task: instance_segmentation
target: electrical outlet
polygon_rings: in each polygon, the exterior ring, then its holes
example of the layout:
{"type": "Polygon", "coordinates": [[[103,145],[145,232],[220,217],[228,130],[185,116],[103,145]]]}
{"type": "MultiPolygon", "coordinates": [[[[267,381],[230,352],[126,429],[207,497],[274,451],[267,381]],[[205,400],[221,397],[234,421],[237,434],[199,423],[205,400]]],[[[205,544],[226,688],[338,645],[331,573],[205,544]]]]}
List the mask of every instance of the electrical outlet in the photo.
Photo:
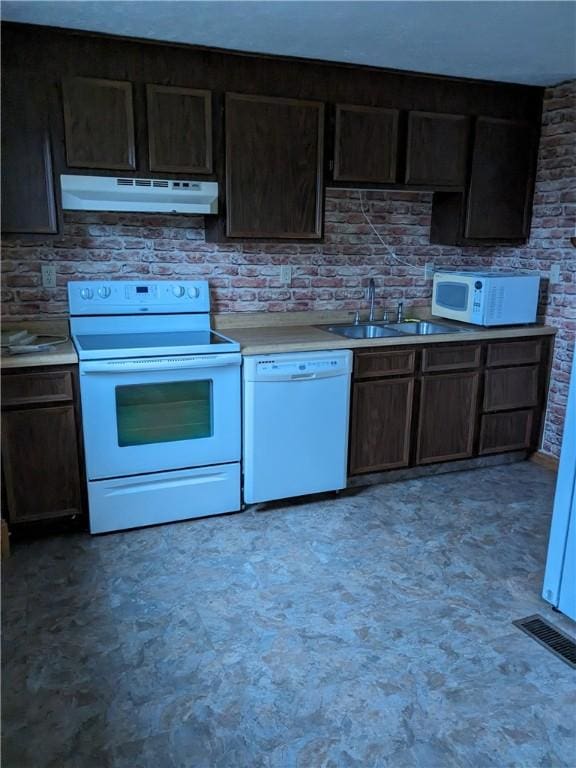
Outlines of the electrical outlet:
{"type": "Polygon", "coordinates": [[[424,273],[425,279],[432,279],[434,274],[434,262],[426,262],[425,264],[424,273]]]}
{"type": "Polygon", "coordinates": [[[281,282],[285,285],[290,285],[292,280],[292,267],[289,265],[282,265],[280,268],[280,278],[281,282]]]}
{"type": "Polygon", "coordinates": [[[551,265],[549,275],[549,281],[551,284],[558,283],[560,278],[560,265],[556,263],[556,264],[551,265]]]}
{"type": "Polygon", "coordinates": [[[45,288],[56,288],[56,267],[52,265],[42,265],[41,269],[42,281],[42,286],[45,288]]]}

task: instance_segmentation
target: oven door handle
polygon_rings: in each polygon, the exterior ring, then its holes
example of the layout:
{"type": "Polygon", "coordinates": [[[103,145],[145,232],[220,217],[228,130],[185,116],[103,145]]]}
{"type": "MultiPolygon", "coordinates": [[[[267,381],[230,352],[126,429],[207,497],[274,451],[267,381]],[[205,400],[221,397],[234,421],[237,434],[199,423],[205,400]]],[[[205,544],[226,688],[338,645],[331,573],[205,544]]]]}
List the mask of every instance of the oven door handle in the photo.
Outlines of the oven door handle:
{"type": "Polygon", "coordinates": [[[230,353],[167,358],[151,358],[119,360],[82,361],[80,365],[80,374],[110,374],[173,370],[194,370],[230,366],[239,366],[241,362],[241,353],[230,353]]]}

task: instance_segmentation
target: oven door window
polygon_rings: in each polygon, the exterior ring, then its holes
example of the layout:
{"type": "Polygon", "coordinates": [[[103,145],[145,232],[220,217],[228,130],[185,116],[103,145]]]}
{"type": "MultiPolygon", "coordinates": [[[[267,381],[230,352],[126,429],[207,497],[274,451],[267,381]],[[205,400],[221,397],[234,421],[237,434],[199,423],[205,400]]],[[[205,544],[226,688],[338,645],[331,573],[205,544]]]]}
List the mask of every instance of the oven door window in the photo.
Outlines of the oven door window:
{"type": "Polygon", "coordinates": [[[213,400],[211,380],[129,385],[116,387],[116,414],[118,437],[118,445],[121,447],[207,438],[213,435],[213,400]]]}

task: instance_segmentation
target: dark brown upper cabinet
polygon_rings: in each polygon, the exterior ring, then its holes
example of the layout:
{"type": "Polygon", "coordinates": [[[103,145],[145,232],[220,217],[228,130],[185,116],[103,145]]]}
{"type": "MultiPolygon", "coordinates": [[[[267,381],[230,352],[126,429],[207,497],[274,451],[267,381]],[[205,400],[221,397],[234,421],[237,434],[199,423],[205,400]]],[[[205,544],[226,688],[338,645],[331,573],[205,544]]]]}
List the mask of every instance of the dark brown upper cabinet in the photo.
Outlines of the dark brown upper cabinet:
{"type": "Polygon", "coordinates": [[[336,104],[334,166],[333,176],[335,181],[362,181],[374,183],[394,183],[396,179],[398,140],[398,110],[373,107],[336,104]]]}
{"type": "Polygon", "coordinates": [[[408,118],[407,155],[405,180],[407,184],[434,186],[464,186],[466,178],[469,137],[469,118],[459,115],[412,111],[408,118]]]}
{"type": "Polygon", "coordinates": [[[49,111],[48,106],[49,96],[37,79],[3,68],[1,124],[2,142],[1,186],[2,192],[2,231],[6,233],[27,234],[56,234],[58,229],[53,173],[51,141],[48,120],[49,111]]]}
{"type": "Polygon", "coordinates": [[[467,204],[465,237],[476,239],[525,239],[529,233],[530,216],[537,145],[537,131],[529,123],[497,118],[479,117],[476,124],[470,187],[467,204]]]}
{"type": "Polygon", "coordinates": [[[225,109],[226,156],[226,234],[230,237],[257,237],[301,239],[320,238],[322,234],[323,187],[322,182],[324,106],[318,102],[227,93],[225,109]]]}
{"type": "Polygon", "coordinates": [[[212,134],[211,95],[209,91],[161,85],[148,84],[146,88],[147,94],[147,107],[149,154],[149,167],[151,172],[211,174],[213,169],[212,152],[212,134]]]}
{"type": "Polygon", "coordinates": [[[63,100],[67,165],[72,168],[85,168],[109,170],[136,170],[136,161],[132,91],[132,84],[128,82],[93,78],[73,77],[63,81],[63,100]]]}

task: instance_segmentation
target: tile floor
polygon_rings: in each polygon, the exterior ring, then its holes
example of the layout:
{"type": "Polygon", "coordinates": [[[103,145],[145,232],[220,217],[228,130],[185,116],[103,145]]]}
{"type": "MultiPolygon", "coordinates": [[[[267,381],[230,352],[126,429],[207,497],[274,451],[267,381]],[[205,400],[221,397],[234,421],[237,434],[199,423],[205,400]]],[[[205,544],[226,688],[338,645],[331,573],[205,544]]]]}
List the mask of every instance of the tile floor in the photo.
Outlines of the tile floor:
{"type": "Polygon", "coordinates": [[[551,767],[576,765],[576,673],[509,623],[538,611],[575,635],[575,626],[539,600],[555,476],[528,462],[510,466],[464,472],[369,488],[327,499],[93,538],[86,535],[61,536],[18,546],[4,568],[3,768],[350,768],[551,767]]]}

